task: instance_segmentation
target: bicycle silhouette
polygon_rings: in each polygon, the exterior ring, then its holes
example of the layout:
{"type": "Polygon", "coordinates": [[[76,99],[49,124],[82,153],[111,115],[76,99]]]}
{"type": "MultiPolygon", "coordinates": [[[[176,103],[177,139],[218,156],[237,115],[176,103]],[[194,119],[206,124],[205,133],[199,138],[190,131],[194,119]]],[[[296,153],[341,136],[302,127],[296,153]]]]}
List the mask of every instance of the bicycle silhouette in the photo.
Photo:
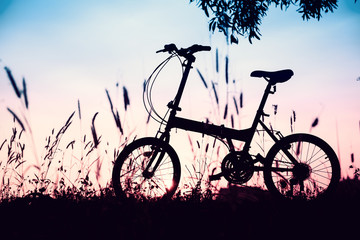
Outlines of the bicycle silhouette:
{"type": "MultiPolygon", "coordinates": [[[[179,157],[169,142],[171,129],[175,128],[205,134],[220,139],[227,147],[229,152],[221,162],[221,173],[210,176],[210,180],[219,180],[222,176],[229,182],[235,184],[243,184],[250,180],[254,172],[263,171],[264,182],[269,191],[279,196],[291,199],[297,198],[308,199],[314,199],[333,192],[340,178],[340,167],[338,159],[332,148],[323,140],[313,135],[301,133],[284,136],[278,131],[270,130],[262,120],[266,115],[263,110],[269,95],[276,93],[276,84],[288,81],[293,76],[293,71],[288,69],[274,72],[262,71],[253,71],[250,76],[265,79],[268,83],[252,124],[250,128],[239,130],[178,117],[176,115],[181,109],[179,105],[192,65],[195,61],[194,53],[202,51],[211,51],[209,46],[194,45],[188,48],[178,49],[173,43],[156,52],[167,52],[171,55],[157,67],[151,76],[158,70],[162,69],[171,58],[176,57],[183,60],[183,74],[178,90],[174,99],[167,104],[168,111],[165,117],[160,117],[160,127],[155,137],[149,137],[137,139],[125,147],[115,161],[112,176],[112,182],[117,197],[124,199],[130,198],[141,199],[152,199],[171,198],[176,191],[179,184],[181,171],[179,157]],[[259,124],[274,142],[266,156],[249,154],[252,141],[259,124]],[[238,152],[234,147],[232,140],[238,140],[244,142],[242,150],[238,152]]],[[[145,93],[151,92],[152,84],[148,79],[144,93],[144,99],[146,99],[145,93]]],[[[152,110],[151,93],[147,100],[152,110]]]]}

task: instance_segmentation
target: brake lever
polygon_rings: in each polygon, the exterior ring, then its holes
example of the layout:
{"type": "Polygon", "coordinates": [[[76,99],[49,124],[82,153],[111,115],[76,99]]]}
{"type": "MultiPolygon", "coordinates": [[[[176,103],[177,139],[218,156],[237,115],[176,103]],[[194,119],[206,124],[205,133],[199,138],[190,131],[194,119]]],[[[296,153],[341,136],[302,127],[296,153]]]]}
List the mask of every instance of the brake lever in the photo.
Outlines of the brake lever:
{"type": "Polygon", "coordinates": [[[178,51],[178,50],[175,44],[171,43],[173,44],[168,44],[164,46],[164,49],[160,50],[159,50],[155,53],[164,52],[168,52],[169,54],[174,51],[178,51]]]}

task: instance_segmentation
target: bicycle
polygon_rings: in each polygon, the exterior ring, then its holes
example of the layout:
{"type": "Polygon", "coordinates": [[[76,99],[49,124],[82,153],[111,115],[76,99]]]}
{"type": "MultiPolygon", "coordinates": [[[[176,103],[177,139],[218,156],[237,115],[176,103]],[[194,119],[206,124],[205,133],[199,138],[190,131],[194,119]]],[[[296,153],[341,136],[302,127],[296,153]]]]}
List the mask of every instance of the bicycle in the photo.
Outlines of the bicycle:
{"type": "Polygon", "coordinates": [[[147,137],[138,139],[129,144],[121,151],[114,164],[112,176],[112,181],[116,196],[121,199],[155,199],[171,198],[177,190],[179,184],[181,171],[179,158],[173,147],[169,144],[170,140],[170,132],[173,128],[205,134],[219,139],[225,144],[229,151],[222,161],[221,166],[221,172],[210,176],[209,181],[219,180],[223,177],[232,184],[243,184],[250,180],[255,172],[262,171],[265,184],[268,190],[278,196],[290,199],[300,198],[310,200],[332,193],[340,179],[340,164],[334,151],[325,141],[318,137],[308,134],[300,133],[283,136],[280,132],[267,127],[263,119],[269,115],[264,113],[264,108],[269,95],[276,93],[276,84],[288,81],[293,75],[293,71],[289,69],[271,72],[258,70],[251,73],[250,77],[264,78],[268,83],[252,124],[250,128],[239,130],[178,117],[176,115],[181,109],[179,105],[192,65],[195,61],[194,53],[212,50],[209,46],[194,45],[188,48],[178,49],[175,44],[169,44],[157,52],[167,52],[171,55],[156,68],[146,83],[144,94],[144,103],[149,113],[153,118],[151,95],[153,84],[150,79],[158,74],[170,59],[176,57],[182,62],[183,74],[175,98],[167,104],[168,111],[163,118],[155,112],[159,119],[160,127],[155,137],[147,137]],[[253,138],[259,124],[275,143],[264,157],[260,153],[251,156],[249,152],[253,138]],[[231,140],[238,140],[244,142],[242,150],[237,152],[231,140]]]}

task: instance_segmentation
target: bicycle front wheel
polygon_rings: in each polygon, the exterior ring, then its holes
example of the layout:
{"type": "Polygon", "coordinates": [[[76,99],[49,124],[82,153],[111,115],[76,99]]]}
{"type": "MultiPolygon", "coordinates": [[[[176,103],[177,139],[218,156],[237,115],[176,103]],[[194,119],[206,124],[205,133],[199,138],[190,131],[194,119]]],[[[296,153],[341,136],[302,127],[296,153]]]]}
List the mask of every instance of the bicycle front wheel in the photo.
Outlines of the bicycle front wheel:
{"type": "Polygon", "coordinates": [[[133,142],[126,146],[117,158],[114,165],[112,176],[112,181],[116,196],[119,198],[124,199],[130,198],[138,200],[156,200],[164,198],[171,198],[177,189],[180,179],[180,164],[179,159],[174,149],[167,143],[156,138],[141,138],[133,142]]]}
{"type": "Polygon", "coordinates": [[[326,142],[319,138],[308,134],[293,134],[282,139],[271,148],[266,158],[264,174],[265,183],[269,191],[286,198],[291,199],[299,198],[309,200],[317,198],[320,196],[329,194],[333,191],[340,179],[340,167],[338,159],[334,151],[326,142]]]}

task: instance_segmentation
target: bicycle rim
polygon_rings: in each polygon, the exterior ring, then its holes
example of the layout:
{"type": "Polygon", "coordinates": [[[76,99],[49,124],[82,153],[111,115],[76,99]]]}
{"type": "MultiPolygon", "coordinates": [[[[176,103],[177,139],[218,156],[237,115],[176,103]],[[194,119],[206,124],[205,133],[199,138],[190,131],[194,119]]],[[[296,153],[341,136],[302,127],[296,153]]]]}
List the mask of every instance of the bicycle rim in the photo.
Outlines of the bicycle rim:
{"type": "Polygon", "coordinates": [[[320,138],[307,134],[294,134],[282,139],[270,149],[265,166],[264,177],[267,188],[272,192],[280,196],[290,199],[301,199],[310,200],[327,195],[333,191],[340,178],[340,169],[339,162],[336,155],[330,146],[320,138]],[[294,165],[282,150],[285,149],[297,160],[298,164],[294,165]]]}
{"type": "Polygon", "coordinates": [[[180,177],[180,165],[178,157],[176,153],[170,145],[155,138],[142,138],[128,145],[120,154],[115,163],[113,171],[113,185],[117,197],[122,198],[132,198],[138,200],[156,200],[164,198],[170,198],[175,192],[179,183],[180,177]],[[161,157],[159,166],[150,176],[145,174],[145,170],[149,163],[150,159],[154,157],[156,155],[154,162],[149,169],[152,170],[152,168],[156,162],[161,157]]]}

